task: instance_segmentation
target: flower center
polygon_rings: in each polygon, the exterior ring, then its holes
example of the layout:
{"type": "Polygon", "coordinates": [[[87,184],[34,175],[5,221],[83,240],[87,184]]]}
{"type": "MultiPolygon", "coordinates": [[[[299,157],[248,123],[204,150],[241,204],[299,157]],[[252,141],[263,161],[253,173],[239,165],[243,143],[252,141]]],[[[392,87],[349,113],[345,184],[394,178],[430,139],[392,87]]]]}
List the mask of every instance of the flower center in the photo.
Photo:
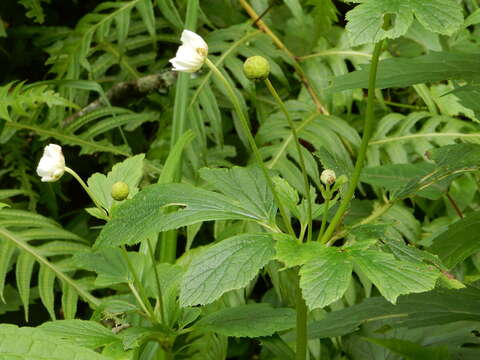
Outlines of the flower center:
{"type": "Polygon", "coordinates": [[[196,48],[196,51],[200,56],[205,57],[208,55],[208,51],[204,48],[196,48]]]}

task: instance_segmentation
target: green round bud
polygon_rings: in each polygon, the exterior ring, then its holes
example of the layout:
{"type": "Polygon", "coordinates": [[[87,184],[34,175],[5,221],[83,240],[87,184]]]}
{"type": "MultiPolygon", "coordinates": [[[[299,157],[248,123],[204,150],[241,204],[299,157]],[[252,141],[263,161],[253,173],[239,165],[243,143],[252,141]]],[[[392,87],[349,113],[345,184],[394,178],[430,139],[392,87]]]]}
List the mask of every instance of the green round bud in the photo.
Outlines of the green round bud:
{"type": "Polygon", "coordinates": [[[114,200],[121,201],[127,198],[129,194],[129,186],[125,182],[119,181],[112,185],[111,191],[111,195],[114,200]]]}
{"type": "Polygon", "coordinates": [[[260,56],[252,56],[247,59],[244,64],[243,69],[245,74],[248,79],[253,80],[265,80],[269,75],[270,69],[270,65],[268,61],[264,57],[260,56]]]}

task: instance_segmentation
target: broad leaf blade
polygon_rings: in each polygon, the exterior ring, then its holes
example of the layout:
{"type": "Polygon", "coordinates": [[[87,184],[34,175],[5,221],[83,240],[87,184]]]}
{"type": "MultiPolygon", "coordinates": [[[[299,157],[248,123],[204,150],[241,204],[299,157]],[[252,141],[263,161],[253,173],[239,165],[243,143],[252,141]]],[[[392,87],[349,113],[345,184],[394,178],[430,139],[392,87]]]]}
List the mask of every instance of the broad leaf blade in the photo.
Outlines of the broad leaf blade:
{"type": "Polygon", "coordinates": [[[222,241],[204,250],[193,259],[183,279],[180,295],[180,304],[184,306],[203,305],[213,302],[226,292],[244,287],[255,277],[260,269],[273,259],[275,253],[274,248],[274,242],[269,234],[242,234],[222,241]]]}
{"type": "Polygon", "coordinates": [[[252,304],[242,305],[237,307],[224,309],[208,315],[198,322],[197,326],[203,330],[216,332],[223,335],[238,337],[257,337],[273,335],[276,332],[290,329],[295,326],[295,310],[288,308],[272,308],[269,304],[252,304]]]}

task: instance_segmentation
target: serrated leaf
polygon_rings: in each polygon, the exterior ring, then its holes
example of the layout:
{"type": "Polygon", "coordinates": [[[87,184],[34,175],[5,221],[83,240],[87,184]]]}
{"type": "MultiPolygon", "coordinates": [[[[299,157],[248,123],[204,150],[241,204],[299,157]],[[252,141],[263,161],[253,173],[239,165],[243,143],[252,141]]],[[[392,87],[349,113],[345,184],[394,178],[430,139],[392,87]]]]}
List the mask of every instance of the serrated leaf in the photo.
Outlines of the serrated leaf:
{"type": "MultiPolygon", "coordinates": [[[[429,82],[435,82],[447,80],[459,80],[480,81],[480,70],[478,66],[480,59],[480,54],[468,53],[430,52],[429,54],[413,58],[393,58],[379,61],[378,69],[376,87],[380,89],[396,87],[405,87],[417,84],[429,82]]],[[[335,77],[332,81],[332,86],[329,90],[333,92],[352,89],[368,87],[368,78],[370,67],[371,66],[367,65],[356,71],[340,76],[335,77]]]]}
{"type": "Polygon", "coordinates": [[[268,304],[263,304],[248,304],[221,310],[208,315],[201,319],[196,325],[200,328],[207,331],[212,331],[226,336],[241,337],[256,337],[273,335],[276,332],[290,329],[295,326],[295,310],[288,308],[273,308],[268,304]]]}
{"type": "Polygon", "coordinates": [[[110,358],[103,356],[92,350],[72,344],[55,336],[51,336],[43,330],[39,328],[19,327],[8,324],[0,324],[0,358],[6,359],[25,360],[63,360],[67,359],[84,360],[111,360],[110,358]]]}
{"type": "Polygon", "coordinates": [[[351,281],[351,274],[353,269],[353,265],[349,260],[347,254],[341,249],[329,247],[323,247],[320,251],[316,251],[314,256],[300,269],[300,285],[302,293],[307,305],[311,309],[322,308],[341,298],[346,291],[351,281]]]}
{"type": "Polygon", "coordinates": [[[216,190],[231,198],[237,200],[241,206],[247,209],[252,213],[257,214],[259,218],[271,219],[275,216],[276,208],[273,202],[273,196],[268,186],[263,173],[259,167],[255,166],[249,167],[235,167],[228,169],[212,169],[204,168],[200,169],[200,176],[214,186],[216,190]]]}
{"type": "Polygon", "coordinates": [[[368,43],[375,43],[383,39],[388,38],[394,39],[406,34],[412,24],[414,17],[427,29],[434,32],[446,35],[451,35],[461,27],[463,23],[463,18],[462,9],[458,3],[452,0],[366,0],[345,15],[348,21],[346,28],[353,46],[368,43]],[[386,14],[392,17],[390,27],[385,30],[382,27],[386,14]]]}
{"type": "Polygon", "coordinates": [[[56,321],[43,323],[39,328],[43,330],[50,336],[54,336],[58,339],[66,340],[76,345],[92,349],[95,349],[116,342],[120,342],[121,338],[113,333],[111,330],[94,321],[80,320],[60,320],[56,321]]]}
{"type": "Polygon", "coordinates": [[[449,226],[447,230],[433,239],[433,243],[429,250],[431,252],[438,255],[444,264],[450,269],[470,256],[480,250],[480,243],[478,240],[478,235],[480,231],[480,210],[469,215],[465,218],[461,219],[449,226]]]}
{"type": "Polygon", "coordinates": [[[193,259],[184,277],[181,285],[180,302],[182,306],[204,305],[212,302],[228,291],[245,287],[257,274],[260,269],[273,259],[275,253],[274,248],[274,241],[269,234],[242,234],[222,241],[204,250],[193,259]]]}
{"type": "Polygon", "coordinates": [[[429,266],[402,261],[397,260],[393,255],[373,250],[354,249],[351,253],[353,263],[361,272],[369,278],[387,300],[393,303],[395,303],[399,295],[405,294],[429,291],[433,289],[437,280],[440,276],[440,272],[432,266],[429,266]]]}
{"type": "Polygon", "coordinates": [[[93,174],[88,180],[88,187],[102,206],[109,212],[115,201],[111,195],[111,189],[113,184],[118,181],[125,182],[129,187],[129,198],[132,198],[138,191],[138,184],[140,181],[143,174],[143,161],[145,156],[144,154],[140,154],[134,156],[114,165],[111,170],[106,176],[102,174],[98,173],[93,174]]]}
{"type": "Polygon", "coordinates": [[[214,192],[198,188],[185,184],[157,184],[146,187],[132,199],[121,204],[113,211],[112,220],[105,225],[94,247],[107,246],[112,246],[137,243],[153,232],[165,231],[209,220],[234,220],[269,221],[246,209],[235,200],[214,192]],[[164,213],[163,208],[168,206],[183,206],[180,210],[169,213],[164,213]]]}

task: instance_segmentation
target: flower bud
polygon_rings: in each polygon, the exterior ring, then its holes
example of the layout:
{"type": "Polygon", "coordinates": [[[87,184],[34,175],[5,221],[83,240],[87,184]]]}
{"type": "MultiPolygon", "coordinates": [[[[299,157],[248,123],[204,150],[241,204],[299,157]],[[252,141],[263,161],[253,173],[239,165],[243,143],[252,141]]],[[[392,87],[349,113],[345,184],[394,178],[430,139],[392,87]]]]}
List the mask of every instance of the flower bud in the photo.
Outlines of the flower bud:
{"type": "Polygon", "coordinates": [[[321,174],[321,175],[320,179],[323,184],[327,185],[332,185],[336,180],[336,175],[334,171],[330,169],[325,169],[321,174]]]}
{"type": "Polygon", "coordinates": [[[269,76],[270,68],[269,62],[264,57],[260,56],[252,56],[247,59],[244,64],[243,69],[245,74],[248,79],[256,81],[257,80],[265,80],[269,76]]]}
{"type": "Polygon", "coordinates": [[[111,195],[114,200],[121,201],[127,198],[129,194],[129,186],[125,182],[119,181],[112,185],[111,191],[111,195]]]}
{"type": "Polygon", "coordinates": [[[50,144],[44,148],[44,152],[42,157],[40,160],[36,170],[38,175],[41,177],[41,182],[54,182],[60,179],[63,174],[65,170],[65,160],[63,155],[61,146],[54,144],[50,144]]]}

